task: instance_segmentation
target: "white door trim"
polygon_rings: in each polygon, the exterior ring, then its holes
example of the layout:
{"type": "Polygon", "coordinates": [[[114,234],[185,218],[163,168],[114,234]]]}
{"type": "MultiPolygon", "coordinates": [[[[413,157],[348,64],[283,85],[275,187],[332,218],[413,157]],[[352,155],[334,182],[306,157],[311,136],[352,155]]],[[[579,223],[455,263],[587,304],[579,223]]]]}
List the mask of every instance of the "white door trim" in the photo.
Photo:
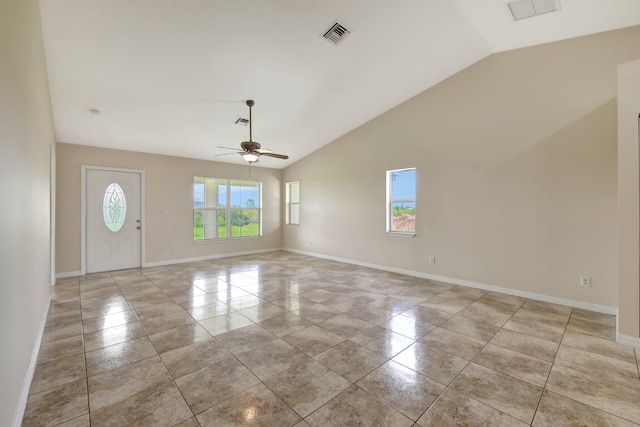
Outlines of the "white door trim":
{"type": "Polygon", "coordinates": [[[146,252],[145,248],[146,236],[145,196],[145,170],[96,166],[82,165],[81,167],[81,271],[81,275],[86,275],[86,187],[86,174],[87,170],[95,170],[120,172],[139,173],[141,178],[140,189],[140,208],[142,223],[140,248],[141,266],[146,267],[146,252]]]}

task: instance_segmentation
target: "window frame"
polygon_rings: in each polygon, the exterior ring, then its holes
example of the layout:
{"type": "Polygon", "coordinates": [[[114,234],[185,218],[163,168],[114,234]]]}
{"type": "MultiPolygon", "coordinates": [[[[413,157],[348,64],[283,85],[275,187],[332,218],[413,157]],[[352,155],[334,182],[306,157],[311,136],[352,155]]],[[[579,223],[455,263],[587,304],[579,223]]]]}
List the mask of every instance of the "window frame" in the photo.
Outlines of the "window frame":
{"type": "MultiPolygon", "coordinates": [[[[262,219],[262,182],[241,179],[194,176],[193,182],[192,193],[193,221],[192,225],[193,235],[193,241],[197,243],[199,242],[243,239],[258,238],[262,237],[263,228],[262,219]],[[233,235],[233,211],[257,211],[258,234],[252,235],[233,235]],[[258,190],[258,204],[252,207],[232,206],[231,204],[233,183],[240,183],[238,187],[243,188],[245,183],[251,184],[255,184],[258,190]],[[206,206],[206,187],[205,180],[214,180],[219,182],[224,182],[225,190],[225,202],[224,206],[206,206]],[[205,237],[204,221],[207,211],[214,212],[215,221],[214,228],[216,236],[212,237],[205,237]],[[195,238],[196,218],[196,211],[202,211],[203,227],[203,238],[195,238]],[[196,191],[195,186],[198,180],[203,180],[203,206],[196,208],[196,191]],[[220,228],[220,213],[223,213],[225,223],[224,228],[224,235],[221,237],[220,228]]],[[[247,185],[247,187],[255,187],[252,185],[247,185]]],[[[211,194],[220,194],[218,192],[211,194]]]]}
{"type": "Polygon", "coordinates": [[[415,218],[417,215],[417,171],[416,167],[408,167],[399,169],[387,170],[385,175],[386,185],[386,231],[389,235],[393,235],[413,237],[416,233],[415,218]],[[414,171],[415,176],[414,189],[414,199],[392,199],[393,175],[395,172],[414,171]],[[412,203],[414,206],[414,230],[395,230],[393,227],[393,221],[394,217],[393,212],[393,206],[398,203],[412,203]]]}
{"type": "Polygon", "coordinates": [[[285,225],[290,226],[300,226],[300,181],[293,181],[291,182],[287,182],[285,186],[285,225]],[[298,222],[293,222],[291,218],[291,205],[297,206],[298,214],[298,222]],[[298,198],[297,201],[292,201],[291,198],[292,185],[297,185],[298,198]]]}

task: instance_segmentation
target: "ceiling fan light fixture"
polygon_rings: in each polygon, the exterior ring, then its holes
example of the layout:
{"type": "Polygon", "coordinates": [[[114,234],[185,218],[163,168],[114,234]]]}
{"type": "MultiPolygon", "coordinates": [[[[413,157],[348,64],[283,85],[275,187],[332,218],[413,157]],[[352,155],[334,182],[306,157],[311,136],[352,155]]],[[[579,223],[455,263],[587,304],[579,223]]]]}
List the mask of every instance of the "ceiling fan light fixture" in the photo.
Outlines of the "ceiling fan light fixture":
{"type": "Polygon", "coordinates": [[[242,154],[243,159],[248,162],[250,163],[254,163],[258,161],[259,156],[258,155],[253,153],[254,152],[246,152],[242,154]]]}

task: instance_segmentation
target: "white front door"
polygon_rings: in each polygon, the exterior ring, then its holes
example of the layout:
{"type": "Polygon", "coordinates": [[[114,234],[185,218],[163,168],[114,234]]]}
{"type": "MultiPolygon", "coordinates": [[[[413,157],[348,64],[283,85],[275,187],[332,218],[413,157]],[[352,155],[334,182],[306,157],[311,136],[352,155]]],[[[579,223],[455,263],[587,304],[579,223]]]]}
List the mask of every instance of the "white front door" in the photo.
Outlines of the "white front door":
{"type": "Polygon", "coordinates": [[[86,272],[91,273],[141,267],[141,174],[134,172],[125,172],[109,170],[86,169],[86,272]]]}

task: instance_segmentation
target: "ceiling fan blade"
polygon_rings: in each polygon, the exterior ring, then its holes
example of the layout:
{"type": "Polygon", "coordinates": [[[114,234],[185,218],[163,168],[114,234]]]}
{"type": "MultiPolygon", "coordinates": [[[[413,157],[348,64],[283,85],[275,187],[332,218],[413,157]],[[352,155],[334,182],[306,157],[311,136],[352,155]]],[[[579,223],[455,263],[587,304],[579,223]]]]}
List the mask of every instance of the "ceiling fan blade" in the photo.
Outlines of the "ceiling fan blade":
{"type": "Polygon", "coordinates": [[[227,149],[231,150],[238,151],[238,148],[237,147],[235,148],[221,146],[217,146],[217,148],[227,149]]]}
{"type": "Polygon", "coordinates": [[[281,154],[274,153],[268,152],[264,152],[260,155],[271,157],[282,159],[286,160],[287,158],[288,160],[289,156],[281,154]]]}
{"type": "Polygon", "coordinates": [[[254,149],[255,152],[261,154],[269,153],[273,153],[273,151],[269,149],[265,148],[260,148],[258,149],[254,149]]]}
{"type": "Polygon", "coordinates": [[[228,155],[243,154],[243,152],[237,151],[236,152],[230,153],[215,154],[214,156],[224,156],[228,155]]]}

